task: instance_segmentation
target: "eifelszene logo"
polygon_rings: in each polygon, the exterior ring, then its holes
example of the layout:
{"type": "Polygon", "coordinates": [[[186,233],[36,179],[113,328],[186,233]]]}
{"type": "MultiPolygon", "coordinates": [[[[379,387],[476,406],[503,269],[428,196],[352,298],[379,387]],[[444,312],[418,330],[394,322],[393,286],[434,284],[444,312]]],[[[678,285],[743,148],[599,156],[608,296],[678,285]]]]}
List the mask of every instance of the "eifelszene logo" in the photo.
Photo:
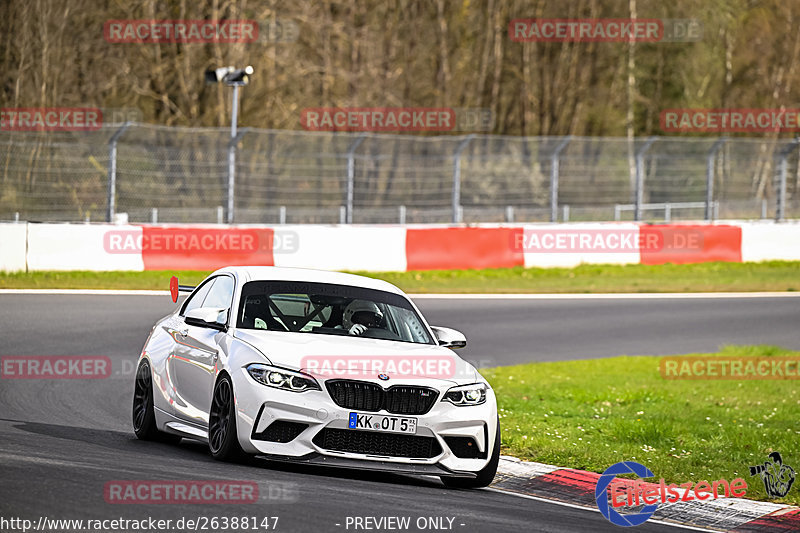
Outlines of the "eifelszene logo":
{"type": "Polygon", "coordinates": [[[625,474],[634,474],[641,478],[649,478],[654,476],[653,472],[646,467],[638,463],[630,461],[616,463],[605,470],[598,480],[596,487],[595,494],[596,501],[601,514],[611,522],[617,525],[626,527],[640,525],[649,519],[659,506],[657,504],[644,506],[639,513],[622,515],[615,510],[608,500],[608,487],[615,480],[615,476],[625,474]]]}
{"type": "Polygon", "coordinates": [[[610,522],[624,527],[640,525],[649,519],[657,509],[659,504],[711,500],[730,497],[740,498],[746,496],[747,484],[743,478],[735,478],[729,482],[723,478],[712,482],[704,480],[695,483],[690,481],[679,485],[674,483],[667,484],[662,477],[657,483],[647,483],[640,480],[615,479],[616,475],[634,474],[641,478],[649,478],[655,476],[650,470],[637,462],[627,461],[610,466],[599,478],[596,487],[595,496],[599,510],[610,522]],[[617,512],[615,508],[626,507],[634,508],[643,506],[637,513],[623,515],[617,512]]]}

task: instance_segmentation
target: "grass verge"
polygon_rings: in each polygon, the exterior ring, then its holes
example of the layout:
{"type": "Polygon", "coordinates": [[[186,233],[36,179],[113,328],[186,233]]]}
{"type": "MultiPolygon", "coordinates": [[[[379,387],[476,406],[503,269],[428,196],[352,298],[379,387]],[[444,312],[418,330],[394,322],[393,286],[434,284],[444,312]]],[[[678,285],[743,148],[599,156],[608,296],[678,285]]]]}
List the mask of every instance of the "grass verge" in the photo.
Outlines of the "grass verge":
{"type": "Polygon", "coordinates": [[[756,263],[710,263],[679,265],[582,265],[572,268],[526,268],[520,267],[501,269],[432,271],[371,274],[361,274],[380,278],[395,284],[407,292],[452,293],[604,293],[627,292],[631,293],[664,292],[800,291],[800,262],[771,261],[756,263]]]}
{"type": "MultiPolygon", "coordinates": [[[[749,475],[749,466],[765,463],[770,452],[779,450],[785,463],[800,472],[799,426],[796,415],[800,410],[800,384],[799,380],[696,381],[664,380],[659,372],[659,357],[638,356],[549,363],[537,363],[481,370],[497,393],[501,419],[503,452],[523,459],[601,473],[618,461],[634,460],[646,466],[669,484],[693,481],[744,478],[748,485],[746,499],[768,500],[761,478],[749,475]]],[[[717,354],[693,354],[713,356],[800,356],[799,352],[769,346],[725,347],[717,354]]],[[[800,491],[793,486],[787,496],[776,502],[800,505],[800,491]]]]}
{"type": "MultiPolygon", "coordinates": [[[[757,263],[710,263],[683,265],[583,265],[573,268],[514,268],[471,270],[453,270],[410,272],[355,272],[366,276],[387,280],[409,293],[522,293],[709,292],[800,291],[800,262],[770,261],[757,263]]],[[[209,272],[194,271],[101,272],[60,272],[0,273],[0,288],[125,289],[167,289],[170,275],[177,275],[183,284],[193,284],[203,279],[209,272]]]]}

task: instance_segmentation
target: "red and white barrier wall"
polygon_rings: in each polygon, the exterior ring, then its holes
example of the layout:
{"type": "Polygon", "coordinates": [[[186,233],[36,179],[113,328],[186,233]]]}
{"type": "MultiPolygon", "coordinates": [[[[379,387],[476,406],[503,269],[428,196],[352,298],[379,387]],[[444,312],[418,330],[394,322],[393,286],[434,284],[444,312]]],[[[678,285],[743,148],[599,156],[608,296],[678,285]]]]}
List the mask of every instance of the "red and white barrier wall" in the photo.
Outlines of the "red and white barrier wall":
{"type": "Polygon", "coordinates": [[[0,224],[0,270],[13,272],[26,270],[27,236],[27,224],[0,224]]]}
{"type": "Polygon", "coordinates": [[[800,223],[729,222],[712,224],[651,225],[630,223],[600,223],[451,226],[331,225],[285,225],[279,226],[44,224],[34,223],[0,224],[0,270],[101,270],[212,270],[222,266],[251,264],[314,268],[332,270],[397,271],[415,270],[493,268],[517,266],[537,267],[574,266],[584,263],[603,264],[648,264],[726,261],[800,260],[800,223]]]}

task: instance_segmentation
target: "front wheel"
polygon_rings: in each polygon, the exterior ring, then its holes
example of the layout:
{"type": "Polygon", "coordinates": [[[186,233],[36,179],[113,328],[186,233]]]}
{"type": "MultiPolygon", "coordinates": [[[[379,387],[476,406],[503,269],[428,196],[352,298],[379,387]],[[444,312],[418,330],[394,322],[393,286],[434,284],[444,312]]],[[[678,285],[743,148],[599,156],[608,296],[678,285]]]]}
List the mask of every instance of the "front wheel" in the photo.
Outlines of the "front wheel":
{"type": "Polygon", "coordinates": [[[441,476],[441,479],[445,486],[452,488],[481,488],[489,486],[494,479],[499,463],[501,438],[500,431],[499,416],[498,419],[494,447],[491,458],[485,467],[479,471],[477,477],[473,478],[456,477],[448,476],[441,476]]]}
{"type": "Polygon", "coordinates": [[[243,459],[245,455],[238,442],[236,422],[235,402],[231,380],[228,376],[223,374],[219,379],[215,387],[209,417],[209,426],[208,437],[210,453],[215,459],[225,461],[234,461],[243,459]]]}
{"type": "Polygon", "coordinates": [[[181,436],[164,433],[158,430],[156,425],[153,401],[153,389],[151,369],[147,361],[143,360],[138,367],[135,380],[135,386],[132,410],[132,421],[135,434],[140,440],[151,440],[170,443],[177,443],[181,440],[181,436]]]}

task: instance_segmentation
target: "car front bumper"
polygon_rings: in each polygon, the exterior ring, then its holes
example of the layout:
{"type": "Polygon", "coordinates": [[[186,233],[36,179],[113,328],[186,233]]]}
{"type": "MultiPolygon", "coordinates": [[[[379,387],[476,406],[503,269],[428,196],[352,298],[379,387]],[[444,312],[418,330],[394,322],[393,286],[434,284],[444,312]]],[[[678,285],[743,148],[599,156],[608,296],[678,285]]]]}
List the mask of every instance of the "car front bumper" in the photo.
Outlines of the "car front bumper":
{"type": "Polygon", "coordinates": [[[441,401],[444,391],[439,387],[440,394],[433,407],[424,415],[399,415],[381,411],[376,413],[357,411],[361,413],[417,418],[417,431],[413,437],[429,438],[432,450],[428,457],[398,456],[398,447],[392,445],[393,451],[374,446],[374,442],[394,443],[396,434],[350,429],[348,423],[350,413],[357,410],[340,407],[334,402],[325,388],[298,393],[265,386],[253,380],[243,368],[233,376],[237,410],[237,428],[240,445],[245,452],[280,460],[342,467],[392,471],[417,474],[455,475],[472,476],[486,466],[494,451],[497,417],[496,399],[493,390],[487,389],[485,404],[471,406],[458,406],[441,401]],[[323,447],[326,441],[320,438],[322,430],[335,430],[335,434],[373,443],[368,452],[356,453],[323,447]],[[287,442],[263,441],[263,434],[276,420],[306,425],[296,436],[287,442]],[[477,448],[477,458],[458,457],[447,441],[451,437],[471,438],[477,448]]]}

